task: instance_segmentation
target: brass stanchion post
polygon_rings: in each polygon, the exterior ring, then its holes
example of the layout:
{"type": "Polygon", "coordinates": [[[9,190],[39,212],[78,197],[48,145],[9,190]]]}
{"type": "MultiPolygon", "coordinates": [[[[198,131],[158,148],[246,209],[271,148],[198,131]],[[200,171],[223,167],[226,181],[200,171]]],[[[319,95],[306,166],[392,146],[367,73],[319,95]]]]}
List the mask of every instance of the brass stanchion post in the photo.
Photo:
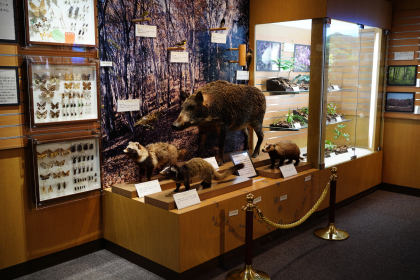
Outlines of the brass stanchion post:
{"type": "Polygon", "coordinates": [[[253,240],[253,214],[254,216],[253,210],[255,207],[253,203],[254,197],[251,193],[246,196],[247,205],[242,208],[246,213],[246,219],[245,242],[245,265],[244,269],[237,269],[229,272],[226,279],[231,280],[244,280],[263,279],[265,280],[270,279],[269,275],[264,272],[257,270],[252,269],[253,240]]]}
{"type": "Polygon", "coordinates": [[[332,174],[332,179],[330,187],[330,193],[329,216],[329,224],[326,228],[316,229],[313,233],[318,237],[328,240],[343,240],[348,239],[349,235],[346,231],[340,230],[335,227],[335,216],[336,196],[337,172],[337,168],[332,166],[331,170],[332,174]]]}

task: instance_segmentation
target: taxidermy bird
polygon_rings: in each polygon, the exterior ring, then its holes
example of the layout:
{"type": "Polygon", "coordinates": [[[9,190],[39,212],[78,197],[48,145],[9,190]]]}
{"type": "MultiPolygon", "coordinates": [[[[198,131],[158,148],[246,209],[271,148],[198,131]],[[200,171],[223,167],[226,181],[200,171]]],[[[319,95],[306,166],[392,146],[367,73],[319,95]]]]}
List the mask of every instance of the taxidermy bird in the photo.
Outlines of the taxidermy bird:
{"type": "Polygon", "coordinates": [[[252,61],[253,51],[250,47],[246,55],[247,71],[249,71],[249,68],[252,61]]]}
{"type": "Polygon", "coordinates": [[[146,17],[148,15],[148,11],[146,11],[139,17],[146,17]]]}
{"type": "Polygon", "coordinates": [[[186,40],[182,40],[181,42],[174,44],[180,47],[185,45],[186,44],[186,40]]]}
{"type": "Polygon", "coordinates": [[[220,28],[223,28],[225,24],[225,18],[223,18],[220,23],[220,28]]]}

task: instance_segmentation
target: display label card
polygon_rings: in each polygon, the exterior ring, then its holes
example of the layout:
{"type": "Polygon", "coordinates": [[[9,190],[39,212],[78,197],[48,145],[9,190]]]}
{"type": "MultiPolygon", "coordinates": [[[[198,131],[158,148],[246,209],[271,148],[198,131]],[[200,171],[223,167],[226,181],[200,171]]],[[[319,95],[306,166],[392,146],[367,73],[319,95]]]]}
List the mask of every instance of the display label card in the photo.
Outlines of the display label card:
{"type": "Polygon", "coordinates": [[[336,121],[339,122],[343,121],[342,120],[341,117],[336,117],[336,121]]]}
{"type": "Polygon", "coordinates": [[[334,90],[340,90],[339,86],[337,85],[333,85],[334,90]]]}
{"type": "Polygon", "coordinates": [[[138,111],[140,110],[140,100],[138,99],[133,99],[131,100],[118,100],[118,105],[117,112],[138,111]]]}
{"type": "Polygon", "coordinates": [[[113,66],[113,62],[111,61],[100,61],[100,67],[111,67],[113,66]]]}
{"type": "Polygon", "coordinates": [[[145,37],[156,38],[157,36],[157,28],[156,26],[146,25],[137,24],[136,27],[136,36],[139,37],[145,37]]]}
{"type": "Polygon", "coordinates": [[[311,181],[311,175],[305,177],[305,182],[310,181],[311,181]]]}
{"type": "Polygon", "coordinates": [[[212,32],[214,33],[211,33],[211,43],[215,43],[226,44],[227,36],[227,34],[216,33],[212,32]]]}
{"type": "Polygon", "coordinates": [[[0,0],[0,23],[3,28],[0,28],[0,39],[3,40],[16,40],[15,21],[14,0],[0,0]]]}
{"type": "Polygon", "coordinates": [[[290,52],[294,52],[294,45],[290,43],[285,43],[283,44],[284,46],[284,51],[290,52]]]}
{"type": "Polygon", "coordinates": [[[146,182],[142,183],[136,184],[135,185],[139,198],[141,198],[147,195],[148,195],[163,191],[162,190],[158,180],[155,180],[146,182]]]}
{"type": "Polygon", "coordinates": [[[18,95],[20,94],[18,86],[18,82],[16,78],[17,73],[16,71],[17,67],[13,69],[9,69],[1,68],[0,66],[0,105],[19,105],[19,97],[18,95]]]}
{"type": "Polygon", "coordinates": [[[292,125],[296,128],[301,128],[301,127],[300,123],[295,123],[292,125]]]}
{"type": "Polygon", "coordinates": [[[364,114],[362,113],[360,113],[359,116],[360,118],[364,118],[364,114]]]}
{"type": "Polygon", "coordinates": [[[243,169],[238,170],[239,176],[244,177],[250,178],[258,176],[252,161],[248,152],[249,151],[245,151],[241,152],[233,153],[230,155],[234,165],[241,163],[245,165],[243,169]]]}
{"type": "Polygon", "coordinates": [[[411,51],[407,52],[395,52],[394,60],[413,60],[414,58],[414,51],[411,51]]]}
{"type": "Polygon", "coordinates": [[[287,195],[283,195],[282,197],[281,195],[279,201],[282,201],[287,199],[287,195]]]}
{"type": "Polygon", "coordinates": [[[174,194],[173,197],[177,206],[178,210],[194,205],[201,203],[201,202],[196,189],[191,189],[193,190],[186,191],[178,194],[174,194]]]}
{"type": "Polygon", "coordinates": [[[239,211],[238,213],[238,210],[232,210],[234,211],[230,211],[228,217],[229,215],[229,217],[238,215],[239,211]]]}
{"type": "Polygon", "coordinates": [[[259,203],[257,202],[261,202],[262,198],[261,195],[260,197],[255,198],[253,201],[254,204],[259,203]]]}
{"type": "Polygon", "coordinates": [[[281,171],[284,178],[287,178],[291,176],[296,175],[298,174],[296,169],[294,165],[293,164],[289,164],[289,165],[282,166],[280,167],[280,171],[281,171]]]}
{"type": "Polygon", "coordinates": [[[209,158],[204,158],[204,160],[210,163],[213,167],[213,169],[214,167],[216,171],[217,169],[218,171],[219,167],[218,165],[215,157],[211,157],[209,158]]]}
{"type": "Polygon", "coordinates": [[[172,51],[171,54],[170,62],[173,63],[188,63],[189,61],[189,53],[187,52],[180,52],[172,51]]]}
{"type": "Polygon", "coordinates": [[[237,75],[236,80],[249,80],[249,71],[237,71],[237,75]]]}
{"type": "Polygon", "coordinates": [[[301,91],[299,89],[299,87],[292,87],[293,91],[297,92],[301,91]]]}

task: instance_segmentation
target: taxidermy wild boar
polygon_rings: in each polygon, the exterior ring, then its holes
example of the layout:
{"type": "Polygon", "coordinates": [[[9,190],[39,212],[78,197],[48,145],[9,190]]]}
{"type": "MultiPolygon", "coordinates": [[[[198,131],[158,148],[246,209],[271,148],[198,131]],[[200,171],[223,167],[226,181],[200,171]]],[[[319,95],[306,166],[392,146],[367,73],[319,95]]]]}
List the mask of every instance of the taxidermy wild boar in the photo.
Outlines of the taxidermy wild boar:
{"type": "Polygon", "coordinates": [[[287,141],[281,141],[275,144],[267,144],[261,151],[269,154],[271,160],[271,164],[270,168],[274,168],[276,159],[280,159],[278,168],[283,165],[286,159],[289,161],[286,163],[291,163],[294,159],[295,161],[294,165],[296,166],[299,164],[300,160],[305,158],[300,157],[300,150],[294,142],[285,140],[287,141]]]}
{"type": "Polygon", "coordinates": [[[201,158],[194,158],[187,162],[182,166],[172,165],[167,167],[159,173],[168,177],[176,182],[176,188],[173,192],[178,192],[182,182],[185,186],[185,190],[189,190],[190,186],[189,182],[193,177],[198,176],[203,179],[201,184],[203,188],[207,188],[211,187],[211,183],[212,179],[218,180],[222,180],[236,172],[245,167],[242,163],[234,166],[228,169],[222,173],[216,171],[211,164],[201,158]]]}
{"type": "Polygon", "coordinates": [[[129,142],[129,144],[123,152],[130,157],[139,167],[139,181],[142,182],[142,178],[147,170],[147,180],[150,181],[153,170],[157,167],[161,167],[163,168],[169,165],[176,164],[178,160],[182,160],[187,153],[187,149],[181,149],[179,150],[173,145],[166,143],[159,142],[150,144],[145,147],[141,145],[137,142],[129,142]]]}
{"type": "Polygon", "coordinates": [[[205,140],[209,132],[217,132],[219,135],[219,154],[217,160],[219,165],[223,165],[223,158],[226,136],[228,131],[240,130],[245,133],[244,150],[249,150],[248,137],[248,126],[252,127],[257,135],[258,139],[253,155],[255,158],[259,153],[261,144],[263,140],[262,124],[266,108],[266,102],[264,94],[256,87],[245,85],[236,85],[223,81],[214,81],[199,89],[185,100],[181,107],[181,111],[176,121],[172,124],[172,128],[178,131],[183,130],[191,126],[197,126],[199,130],[199,141],[198,156],[202,158],[204,148],[205,140]]]}

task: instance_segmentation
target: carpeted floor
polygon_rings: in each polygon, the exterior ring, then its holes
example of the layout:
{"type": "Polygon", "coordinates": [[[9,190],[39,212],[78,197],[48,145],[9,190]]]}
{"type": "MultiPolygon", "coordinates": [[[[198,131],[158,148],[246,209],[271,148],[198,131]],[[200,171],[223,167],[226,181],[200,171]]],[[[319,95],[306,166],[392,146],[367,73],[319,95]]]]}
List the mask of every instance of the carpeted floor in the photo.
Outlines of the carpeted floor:
{"type": "MultiPolygon", "coordinates": [[[[329,242],[318,238],[313,235],[313,230],[327,225],[327,215],[293,232],[264,246],[255,248],[253,268],[267,272],[274,279],[302,280],[307,279],[325,280],[338,279],[367,279],[371,280],[378,279],[420,279],[420,198],[383,191],[377,191],[338,210],[336,214],[336,226],[349,232],[350,236],[349,240],[338,242],[329,242]]],[[[97,252],[18,279],[152,279],[164,279],[105,250],[97,252]]],[[[212,279],[225,279],[228,272],[233,269],[243,267],[243,258],[231,260],[227,267],[214,270],[197,279],[203,280],[212,279]]]]}

